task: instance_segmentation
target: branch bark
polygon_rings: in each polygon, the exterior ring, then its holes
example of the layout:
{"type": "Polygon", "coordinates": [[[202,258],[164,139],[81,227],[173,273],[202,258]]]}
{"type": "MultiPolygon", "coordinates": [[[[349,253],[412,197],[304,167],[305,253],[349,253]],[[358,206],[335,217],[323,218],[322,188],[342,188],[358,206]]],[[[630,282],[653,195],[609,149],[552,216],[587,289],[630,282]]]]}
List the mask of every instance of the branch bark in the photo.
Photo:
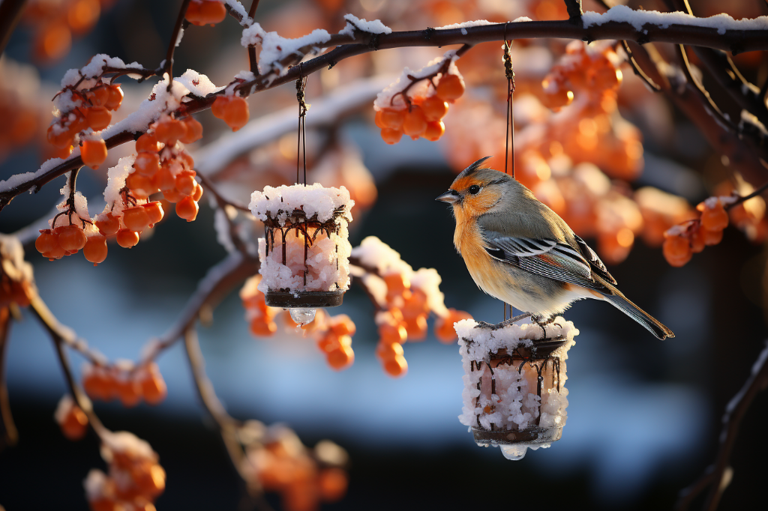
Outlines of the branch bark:
{"type": "Polygon", "coordinates": [[[0,311],[0,452],[6,447],[14,445],[18,440],[18,432],[14,423],[10,407],[5,376],[5,360],[10,329],[11,319],[10,311],[8,307],[3,307],[0,311]]]}

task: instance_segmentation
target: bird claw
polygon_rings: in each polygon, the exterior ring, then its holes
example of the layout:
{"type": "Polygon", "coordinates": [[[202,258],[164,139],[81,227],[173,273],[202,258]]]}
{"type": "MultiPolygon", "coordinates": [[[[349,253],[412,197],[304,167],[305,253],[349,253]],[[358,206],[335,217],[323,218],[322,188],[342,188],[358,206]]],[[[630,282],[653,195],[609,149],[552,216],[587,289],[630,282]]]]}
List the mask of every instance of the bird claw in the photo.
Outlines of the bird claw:
{"type": "Polygon", "coordinates": [[[531,313],[525,313],[506,320],[497,324],[492,324],[482,321],[478,321],[478,326],[486,329],[495,330],[501,329],[513,324],[526,318],[531,317],[531,313]]]}

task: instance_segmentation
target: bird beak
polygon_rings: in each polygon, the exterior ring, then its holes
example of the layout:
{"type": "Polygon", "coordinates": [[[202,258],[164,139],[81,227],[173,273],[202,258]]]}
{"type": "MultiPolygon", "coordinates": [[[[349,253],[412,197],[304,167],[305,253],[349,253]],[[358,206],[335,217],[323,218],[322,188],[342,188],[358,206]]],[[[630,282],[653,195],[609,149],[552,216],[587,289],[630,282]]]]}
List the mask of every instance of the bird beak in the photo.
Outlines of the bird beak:
{"type": "Polygon", "coordinates": [[[460,195],[454,190],[449,190],[435,199],[438,201],[446,202],[450,204],[454,204],[460,200],[460,195]]]}

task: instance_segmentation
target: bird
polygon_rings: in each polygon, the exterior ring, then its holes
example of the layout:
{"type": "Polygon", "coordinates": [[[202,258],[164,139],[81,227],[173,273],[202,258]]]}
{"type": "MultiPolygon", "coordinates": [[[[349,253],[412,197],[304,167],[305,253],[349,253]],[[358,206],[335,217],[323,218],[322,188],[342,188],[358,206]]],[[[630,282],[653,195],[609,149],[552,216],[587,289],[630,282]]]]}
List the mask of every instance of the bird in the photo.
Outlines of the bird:
{"type": "Polygon", "coordinates": [[[449,190],[435,199],[451,205],[456,222],[454,245],[464,260],[471,276],[481,290],[523,312],[540,324],[569,308],[573,302],[583,299],[596,299],[606,301],[634,320],[661,340],[675,335],[670,329],[634,304],[618,290],[616,281],[596,254],[568,225],[559,215],[537,199],[529,189],[506,173],[483,166],[486,157],[471,164],[456,177],[449,190]]]}

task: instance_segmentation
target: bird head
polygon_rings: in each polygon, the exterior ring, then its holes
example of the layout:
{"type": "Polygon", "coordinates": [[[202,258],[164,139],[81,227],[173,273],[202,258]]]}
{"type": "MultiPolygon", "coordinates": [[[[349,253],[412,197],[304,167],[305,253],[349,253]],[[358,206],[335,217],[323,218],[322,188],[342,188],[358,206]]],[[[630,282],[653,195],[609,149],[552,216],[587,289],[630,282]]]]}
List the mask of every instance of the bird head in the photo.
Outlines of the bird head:
{"type": "Polygon", "coordinates": [[[475,218],[489,211],[501,201],[505,190],[514,181],[508,174],[489,168],[483,168],[482,164],[490,157],[485,157],[473,163],[458,175],[447,192],[439,196],[436,200],[451,204],[458,221],[462,218],[475,218]]]}

